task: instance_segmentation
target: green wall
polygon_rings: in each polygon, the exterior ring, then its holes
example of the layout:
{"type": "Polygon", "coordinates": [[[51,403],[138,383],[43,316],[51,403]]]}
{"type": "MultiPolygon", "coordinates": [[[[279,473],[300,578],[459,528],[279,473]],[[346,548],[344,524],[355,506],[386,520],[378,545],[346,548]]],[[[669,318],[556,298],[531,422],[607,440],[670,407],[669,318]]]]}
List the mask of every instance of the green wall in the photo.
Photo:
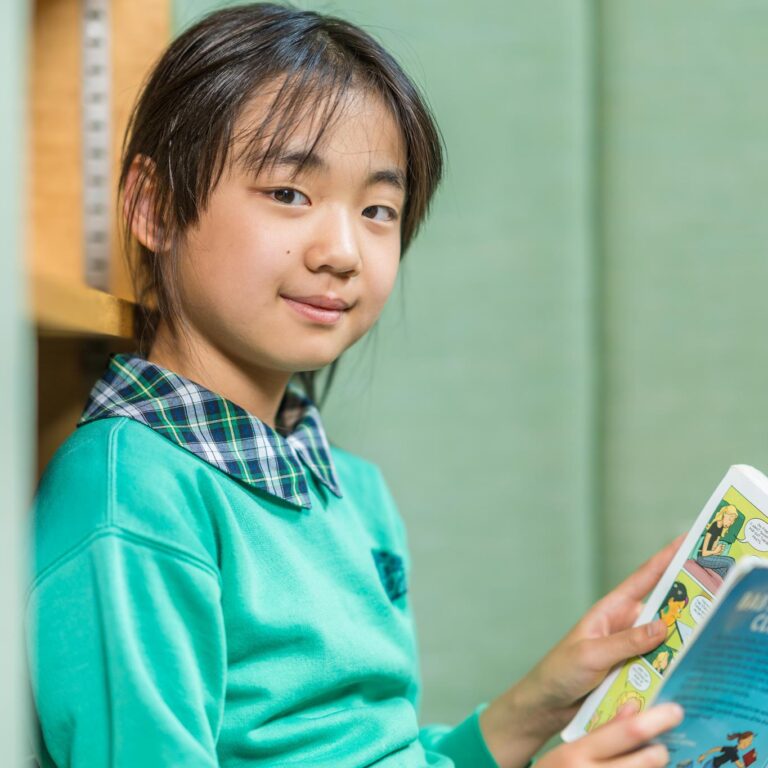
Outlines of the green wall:
{"type": "Polygon", "coordinates": [[[34,403],[29,393],[34,391],[35,346],[33,333],[27,322],[27,310],[23,270],[23,253],[25,184],[22,173],[26,142],[24,112],[25,103],[24,82],[29,12],[27,3],[15,1],[0,4],[0,121],[0,169],[3,173],[0,188],[0,360],[0,400],[4,405],[0,433],[0,487],[3,493],[0,514],[0,681],[0,766],[20,766],[26,750],[24,713],[26,708],[21,626],[21,598],[25,545],[23,526],[32,486],[34,403]]]}
{"type": "Polygon", "coordinates": [[[600,176],[604,434],[602,526],[607,578],[612,581],[674,531],[684,530],[731,463],[750,463],[768,473],[768,347],[765,337],[768,326],[768,130],[768,99],[762,94],[768,66],[768,4],[759,0],[605,1],[601,18],[601,167],[600,176]]]}

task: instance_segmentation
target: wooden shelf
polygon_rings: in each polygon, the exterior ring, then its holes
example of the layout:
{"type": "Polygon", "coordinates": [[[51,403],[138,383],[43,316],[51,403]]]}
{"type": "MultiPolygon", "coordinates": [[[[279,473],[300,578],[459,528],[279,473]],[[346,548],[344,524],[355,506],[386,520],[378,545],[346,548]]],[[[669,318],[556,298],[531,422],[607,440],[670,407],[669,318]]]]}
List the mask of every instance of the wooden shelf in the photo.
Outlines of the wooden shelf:
{"type": "Polygon", "coordinates": [[[88,287],[67,282],[59,277],[37,274],[31,279],[33,321],[39,333],[48,336],[68,336],[116,338],[128,340],[132,338],[134,305],[128,300],[88,287]]]}
{"type": "Polygon", "coordinates": [[[82,73],[83,20],[81,0],[33,0],[28,82],[28,121],[30,136],[26,165],[28,198],[25,264],[28,322],[37,331],[37,436],[38,476],[56,449],[74,429],[94,380],[102,373],[110,352],[134,350],[133,323],[135,308],[129,271],[118,247],[116,192],[122,140],[132,106],[151,67],[170,39],[172,3],[168,0],[109,0],[111,139],[111,192],[104,204],[112,213],[108,293],[86,286],[84,279],[82,73]]]}

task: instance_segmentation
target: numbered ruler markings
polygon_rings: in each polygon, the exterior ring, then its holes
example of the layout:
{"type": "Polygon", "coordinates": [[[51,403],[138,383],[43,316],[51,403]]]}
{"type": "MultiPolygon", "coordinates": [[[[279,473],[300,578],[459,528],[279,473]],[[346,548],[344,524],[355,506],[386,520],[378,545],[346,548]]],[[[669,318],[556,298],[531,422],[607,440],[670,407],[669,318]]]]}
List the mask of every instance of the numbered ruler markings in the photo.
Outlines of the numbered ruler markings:
{"type": "Polygon", "coordinates": [[[82,0],[82,128],[83,150],[83,199],[85,251],[84,256],[84,273],[86,284],[102,290],[108,290],[111,222],[110,217],[110,189],[111,101],[110,97],[111,75],[109,36],[109,0],[82,0]]]}

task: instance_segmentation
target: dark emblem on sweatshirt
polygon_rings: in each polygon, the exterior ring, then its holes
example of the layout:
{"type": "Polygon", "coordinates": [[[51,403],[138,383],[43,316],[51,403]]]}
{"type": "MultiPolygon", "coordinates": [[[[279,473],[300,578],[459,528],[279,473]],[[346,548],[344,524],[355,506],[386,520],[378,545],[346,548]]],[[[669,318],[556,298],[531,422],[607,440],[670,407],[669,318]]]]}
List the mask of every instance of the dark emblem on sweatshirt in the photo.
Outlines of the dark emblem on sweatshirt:
{"type": "Polygon", "coordinates": [[[374,549],[372,553],[381,581],[390,600],[394,601],[406,594],[407,590],[405,572],[403,560],[400,556],[386,550],[374,549]]]}

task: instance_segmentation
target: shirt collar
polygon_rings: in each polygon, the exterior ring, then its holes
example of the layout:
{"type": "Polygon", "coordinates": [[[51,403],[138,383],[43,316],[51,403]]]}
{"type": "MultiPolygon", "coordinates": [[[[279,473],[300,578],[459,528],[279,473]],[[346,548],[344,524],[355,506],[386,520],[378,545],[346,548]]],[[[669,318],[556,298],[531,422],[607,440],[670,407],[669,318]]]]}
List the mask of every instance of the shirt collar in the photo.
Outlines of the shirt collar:
{"type": "Polygon", "coordinates": [[[134,354],[112,353],[106,370],[93,386],[77,426],[102,418],[125,416],[145,424],[172,441],[236,479],[296,506],[311,508],[310,496],[302,462],[318,480],[338,497],[342,495],[318,408],[296,387],[290,384],[278,409],[276,430],[233,402],[197,383],[134,354]]]}

